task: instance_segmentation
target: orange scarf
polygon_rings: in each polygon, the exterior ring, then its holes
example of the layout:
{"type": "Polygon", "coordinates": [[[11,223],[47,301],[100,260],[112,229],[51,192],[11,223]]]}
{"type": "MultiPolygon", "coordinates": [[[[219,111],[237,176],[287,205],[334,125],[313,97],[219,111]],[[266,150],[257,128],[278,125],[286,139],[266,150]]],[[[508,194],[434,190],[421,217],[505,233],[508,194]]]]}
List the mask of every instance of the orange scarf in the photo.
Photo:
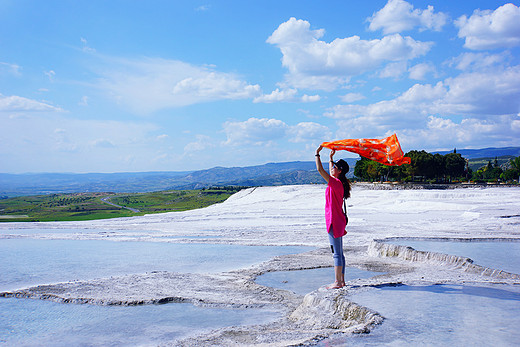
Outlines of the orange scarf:
{"type": "Polygon", "coordinates": [[[409,157],[405,157],[397,138],[396,134],[395,134],[383,139],[347,139],[322,143],[322,146],[335,150],[345,150],[356,153],[362,156],[385,165],[394,166],[411,163],[411,159],[409,157]]]}

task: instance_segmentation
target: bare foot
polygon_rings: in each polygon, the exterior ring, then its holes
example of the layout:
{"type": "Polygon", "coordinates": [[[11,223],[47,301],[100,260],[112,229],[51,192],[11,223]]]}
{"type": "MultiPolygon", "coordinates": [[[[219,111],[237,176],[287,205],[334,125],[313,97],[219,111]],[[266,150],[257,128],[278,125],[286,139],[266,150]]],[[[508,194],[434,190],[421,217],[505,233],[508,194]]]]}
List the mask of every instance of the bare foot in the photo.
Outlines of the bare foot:
{"type": "Polygon", "coordinates": [[[326,289],[339,289],[345,286],[345,283],[335,282],[334,283],[327,286],[326,289]]]}

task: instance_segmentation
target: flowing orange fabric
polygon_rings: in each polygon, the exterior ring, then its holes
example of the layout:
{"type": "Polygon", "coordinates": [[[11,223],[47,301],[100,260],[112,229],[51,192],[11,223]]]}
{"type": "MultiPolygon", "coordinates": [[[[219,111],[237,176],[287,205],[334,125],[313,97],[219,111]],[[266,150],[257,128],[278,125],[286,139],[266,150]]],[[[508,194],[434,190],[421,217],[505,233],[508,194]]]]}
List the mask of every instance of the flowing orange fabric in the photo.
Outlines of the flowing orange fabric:
{"type": "Polygon", "coordinates": [[[362,156],[385,165],[394,166],[405,164],[410,164],[411,160],[409,157],[405,157],[397,138],[396,134],[395,134],[383,139],[347,139],[330,142],[326,142],[322,143],[322,146],[335,150],[345,150],[356,153],[362,156]]]}

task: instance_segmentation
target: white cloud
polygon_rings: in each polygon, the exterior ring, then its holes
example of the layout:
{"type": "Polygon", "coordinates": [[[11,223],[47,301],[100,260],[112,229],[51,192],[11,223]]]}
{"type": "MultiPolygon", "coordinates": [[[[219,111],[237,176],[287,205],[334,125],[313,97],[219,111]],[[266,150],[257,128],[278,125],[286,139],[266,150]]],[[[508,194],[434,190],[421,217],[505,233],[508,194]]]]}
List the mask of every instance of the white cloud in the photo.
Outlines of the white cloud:
{"type": "Polygon", "coordinates": [[[282,65],[289,70],[289,74],[286,78],[286,82],[298,88],[306,88],[311,87],[326,90],[333,90],[341,83],[345,83],[350,76],[359,74],[378,67],[386,61],[405,61],[425,54],[429,51],[432,44],[416,41],[410,37],[403,37],[398,34],[383,37],[382,39],[362,40],[357,36],[345,38],[338,38],[329,43],[319,40],[324,34],[324,29],[310,30],[310,23],[293,17],[279,26],[267,40],[267,42],[278,46],[283,54],[282,65]]]}
{"type": "Polygon", "coordinates": [[[416,148],[422,148],[426,144],[434,148],[447,148],[460,146],[485,147],[493,143],[497,146],[508,146],[520,136],[520,129],[515,130],[512,124],[511,116],[501,116],[494,119],[488,119],[484,120],[480,119],[464,118],[458,123],[446,118],[430,116],[427,120],[427,126],[417,131],[405,131],[410,140],[415,143],[416,148]]]}
{"type": "Polygon", "coordinates": [[[403,0],[389,0],[385,6],[368,19],[370,23],[369,30],[374,31],[382,29],[384,34],[398,33],[418,27],[422,30],[428,29],[436,31],[440,31],[447,21],[447,15],[441,12],[435,13],[433,6],[428,6],[426,10],[414,9],[413,5],[403,0]]]}
{"type": "Polygon", "coordinates": [[[455,77],[449,78],[434,85],[426,84],[416,84],[398,97],[368,105],[337,105],[327,115],[336,119],[342,136],[363,137],[380,136],[393,132],[404,133],[417,148],[437,148],[456,145],[481,147],[517,144],[520,133],[517,124],[520,105],[520,66],[490,71],[465,73],[455,77]]]}
{"type": "Polygon", "coordinates": [[[346,94],[340,97],[340,98],[343,102],[350,103],[365,99],[366,97],[360,93],[348,93],[346,94]]]}
{"type": "Polygon", "coordinates": [[[455,24],[459,29],[458,36],[465,39],[464,47],[475,50],[481,50],[501,48],[507,48],[520,46],[520,8],[510,3],[498,7],[495,11],[487,10],[476,10],[469,18],[465,15],[456,20],[455,24]]]}
{"type": "Polygon", "coordinates": [[[16,76],[20,76],[21,74],[21,68],[19,65],[10,63],[0,62],[0,73],[5,72],[16,76]]]}
{"type": "Polygon", "coordinates": [[[139,60],[113,59],[104,70],[100,72],[101,78],[98,86],[107,91],[110,96],[126,107],[137,113],[147,114],[161,109],[178,107],[219,100],[236,100],[256,97],[261,93],[259,85],[253,85],[249,84],[234,74],[215,71],[213,67],[191,65],[180,61],[149,58],[139,60]]]}
{"type": "Polygon", "coordinates": [[[56,75],[55,71],[51,70],[47,71],[44,71],[44,73],[52,83],[53,79],[54,81],[54,76],[56,75]]]}
{"type": "Polygon", "coordinates": [[[510,58],[509,53],[505,52],[498,54],[491,54],[484,52],[482,53],[464,53],[454,58],[450,59],[447,63],[449,66],[453,66],[458,69],[463,71],[470,70],[482,70],[487,68],[492,67],[505,63],[510,58]]]}
{"type": "Polygon", "coordinates": [[[399,62],[391,63],[387,64],[379,73],[379,77],[384,78],[394,78],[396,79],[400,77],[407,71],[407,67],[408,65],[406,61],[402,61],[404,62],[399,62]]]}
{"type": "Polygon", "coordinates": [[[188,143],[184,148],[184,155],[187,156],[192,156],[195,152],[206,151],[210,149],[215,147],[215,141],[210,138],[209,136],[199,134],[195,136],[195,141],[188,143]]]}
{"type": "Polygon", "coordinates": [[[85,52],[91,53],[95,53],[96,51],[95,49],[88,46],[88,43],[86,39],[82,37],[80,40],[82,44],[82,50],[85,52]]]}
{"type": "Polygon", "coordinates": [[[309,95],[305,94],[301,97],[301,101],[304,102],[316,102],[320,100],[321,99],[320,95],[309,95]]]}
{"type": "Polygon", "coordinates": [[[408,69],[410,79],[419,80],[424,80],[428,74],[436,74],[436,70],[434,65],[430,63],[420,63],[408,69]]]}
{"type": "Polygon", "coordinates": [[[53,106],[45,102],[41,102],[26,98],[18,96],[5,96],[0,93],[0,112],[14,112],[12,111],[21,112],[64,112],[61,108],[53,106]]]}
{"type": "Polygon", "coordinates": [[[223,126],[227,139],[224,144],[227,145],[241,145],[245,144],[264,145],[274,140],[280,139],[284,137],[288,126],[285,122],[276,119],[260,118],[262,119],[252,117],[247,120],[248,121],[238,122],[227,121],[223,126]]]}
{"type": "Polygon", "coordinates": [[[205,5],[201,5],[195,8],[195,11],[207,11],[209,10],[211,6],[207,4],[205,5]]]}
{"type": "Polygon", "coordinates": [[[262,102],[267,103],[280,102],[293,101],[297,101],[296,93],[297,95],[297,90],[292,88],[286,89],[281,90],[277,88],[277,89],[273,91],[269,94],[265,94],[254,98],[253,102],[258,103],[262,102]]]}
{"type": "Polygon", "coordinates": [[[265,94],[254,98],[253,103],[259,103],[263,102],[263,103],[286,102],[315,102],[320,100],[320,95],[312,95],[310,96],[306,94],[300,97],[297,96],[298,91],[294,88],[282,89],[282,91],[278,88],[269,94],[265,94]]]}
{"type": "Polygon", "coordinates": [[[294,126],[289,127],[287,133],[290,142],[301,143],[310,142],[318,140],[320,141],[324,141],[331,138],[332,134],[328,127],[322,125],[314,122],[301,122],[294,126]]]}
{"type": "Polygon", "coordinates": [[[260,119],[254,117],[242,122],[226,122],[223,126],[228,140],[223,144],[236,146],[249,145],[272,145],[275,141],[284,140],[295,143],[318,141],[323,141],[331,138],[331,132],[328,127],[314,122],[301,122],[295,125],[291,126],[280,120],[264,118],[260,119]]]}
{"type": "Polygon", "coordinates": [[[467,73],[439,82],[435,85],[425,84],[426,85],[416,84],[395,99],[382,101],[368,105],[344,105],[336,106],[330,116],[337,118],[355,118],[360,116],[385,119],[382,124],[388,124],[413,121],[417,120],[421,117],[437,114],[447,114],[451,115],[464,114],[473,117],[487,117],[495,115],[506,115],[517,114],[520,107],[520,65],[507,69],[482,72],[467,73]]]}

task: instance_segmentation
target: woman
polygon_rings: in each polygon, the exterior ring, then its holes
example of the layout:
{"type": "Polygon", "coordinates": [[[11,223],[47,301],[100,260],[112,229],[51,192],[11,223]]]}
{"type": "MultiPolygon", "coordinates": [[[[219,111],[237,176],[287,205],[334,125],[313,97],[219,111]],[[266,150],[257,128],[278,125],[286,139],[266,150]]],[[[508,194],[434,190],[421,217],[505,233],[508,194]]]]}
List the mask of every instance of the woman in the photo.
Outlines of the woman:
{"type": "Polygon", "coordinates": [[[347,233],[345,229],[347,224],[346,211],[343,213],[343,205],[344,199],[350,198],[351,182],[345,177],[349,170],[349,166],[345,161],[341,159],[337,162],[332,161],[336,150],[332,150],[330,154],[329,169],[330,174],[324,170],[321,161],[320,152],[323,148],[321,145],[316,151],[315,157],[316,159],[316,166],[318,171],[327,183],[326,196],[325,213],[326,225],[333,254],[335,269],[335,282],[327,287],[327,289],[337,289],[342,288],[345,284],[344,276],[345,270],[345,258],[343,252],[343,241],[342,237],[347,233]]]}

